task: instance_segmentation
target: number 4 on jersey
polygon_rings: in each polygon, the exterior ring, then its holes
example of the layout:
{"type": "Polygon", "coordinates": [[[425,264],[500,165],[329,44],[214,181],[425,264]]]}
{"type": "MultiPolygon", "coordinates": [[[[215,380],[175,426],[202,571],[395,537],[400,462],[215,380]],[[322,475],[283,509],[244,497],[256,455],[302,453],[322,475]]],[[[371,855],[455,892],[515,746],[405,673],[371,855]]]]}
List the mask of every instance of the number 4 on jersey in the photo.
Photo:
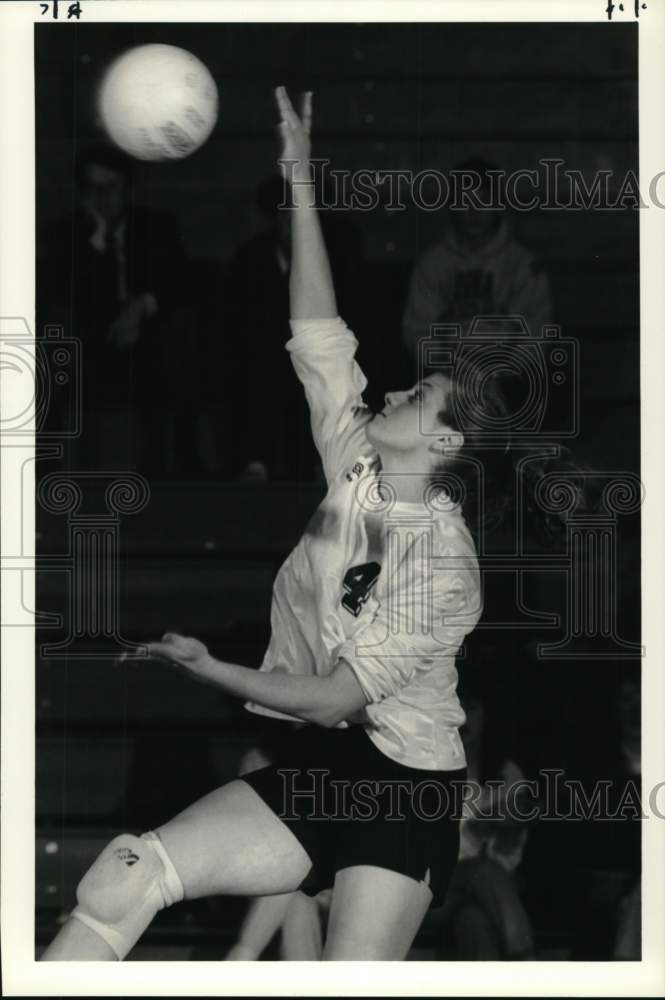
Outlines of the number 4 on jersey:
{"type": "Polygon", "coordinates": [[[359,615],[369,596],[370,592],[381,572],[381,566],[376,562],[370,562],[350,568],[346,574],[343,582],[344,592],[341,605],[355,617],[359,615]]]}

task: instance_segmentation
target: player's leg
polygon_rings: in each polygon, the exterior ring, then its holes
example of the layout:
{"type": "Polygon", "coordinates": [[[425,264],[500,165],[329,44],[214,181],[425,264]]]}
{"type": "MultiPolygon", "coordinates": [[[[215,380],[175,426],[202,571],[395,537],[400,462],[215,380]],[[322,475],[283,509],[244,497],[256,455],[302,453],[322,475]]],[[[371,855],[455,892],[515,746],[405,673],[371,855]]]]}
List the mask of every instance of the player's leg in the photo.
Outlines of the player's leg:
{"type": "Polygon", "coordinates": [[[338,872],[336,876],[323,960],[368,960],[399,961],[405,959],[432,900],[432,893],[427,884],[391,870],[364,865],[349,867],[338,872]]]}
{"type": "Polygon", "coordinates": [[[51,943],[40,956],[40,961],[118,961],[118,956],[109,943],[95,931],[74,916],[70,916],[51,943]]]}
{"type": "Polygon", "coordinates": [[[283,921],[280,958],[284,961],[320,961],[323,952],[322,915],[318,900],[300,892],[294,894],[283,921]]]}
{"type": "Polygon", "coordinates": [[[84,876],[77,888],[77,904],[69,920],[42,956],[42,960],[111,960],[124,957],[160,909],[183,898],[183,887],[180,879],[156,834],[151,832],[138,837],[132,834],[119,835],[107,845],[84,876]]]}
{"type": "Polygon", "coordinates": [[[140,838],[129,834],[115,838],[104,850],[80,883],[77,894],[79,905],[41,959],[45,960],[123,960],[159,910],[181,899],[220,894],[261,895],[290,892],[298,888],[311,867],[309,856],[289,829],[245,782],[236,780],[207,795],[153,833],[140,838]]]}
{"type": "Polygon", "coordinates": [[[257,960],[283,925],[284,919],[296,893],[287,893],[276,895],[259,897],[251,901],[243,922],[236,942],[226,956],[226,961],[253,961],[257,960]]]}

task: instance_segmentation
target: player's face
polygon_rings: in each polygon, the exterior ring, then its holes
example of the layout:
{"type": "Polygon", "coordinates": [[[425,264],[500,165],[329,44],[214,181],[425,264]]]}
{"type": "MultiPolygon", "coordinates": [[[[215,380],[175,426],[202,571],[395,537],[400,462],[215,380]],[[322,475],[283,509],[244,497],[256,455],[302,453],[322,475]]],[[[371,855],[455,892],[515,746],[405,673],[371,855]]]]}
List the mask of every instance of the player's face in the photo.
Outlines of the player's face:
{"type": "Polygon", "coordinates": [[[367,434],[370,441],[380,453],[382,448],[401,452],[426,451],[437,434],[445,432],[439,416],[446,406],[450,387],[450,380],[442,374],[433,374],[407,390],[386,393],[384,410],[376,414],[368,426],[367,434]]]}

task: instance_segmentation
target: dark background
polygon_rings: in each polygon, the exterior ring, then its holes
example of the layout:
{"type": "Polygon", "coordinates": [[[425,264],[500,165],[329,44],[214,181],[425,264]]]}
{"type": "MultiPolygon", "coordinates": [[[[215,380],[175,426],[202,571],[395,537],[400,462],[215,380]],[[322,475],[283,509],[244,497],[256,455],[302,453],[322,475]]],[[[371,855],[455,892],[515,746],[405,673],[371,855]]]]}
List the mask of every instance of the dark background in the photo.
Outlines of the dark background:
{"type": "MultiPolygon", "coordinates": [[[[634,25],[498,24],[477,25],[409,24],[377,25],[83,25],[62,30],[45,25],[36,31],[37,163],[37,215],[40,225],[71,210],[74,159],[78,147],[97,135],[93,95],[100,74],[112,58],[134,44],[159,42],[183,46],[204,61],[219,84],[220,120],[208,142],[194,155],[176,163],[137,164],[136,201],[177,214],[187,250],[198,265],[198,275],[219,275],[235,249],[262,226],[254,195],[258,184],[271,173],[277,152],[273,89],[282,82],[294,93],[308,87],[315,91],[314,153],[339,169],[449,169],[471,155],[484,155],[507,171],[538,168],[538,160],[557,156],[589,178],[598,169],[613,169],[618,184],[629,169],[637,170],[637,30],[634,25]]],[[[511,214],[514,235],[535,254],[552,280],[556,323],[581,342],[582,399],[588,403],[582,430],[596,461],[616,462],[623,440],[620,468],[637,468],[638,322],[638,217],[631,211],[535,211],[511,214]]],[[[413,261],[440,235],[446,216],[409,205],[405,212],[354,213],[364,244],[362,271],[357,276],[354,320],[360,325],[361,359],[377,392],[391,387],[391,376],[404,381],[399,331],[405,288],[413,261]]]]}
{"type": "MultiPolygon", "coordinates": [[[[636,25],[503,24],[40,25],[35,33],[38,228],[72,210],[75,151],[97,135],[92,97],[99,74],[113,57],[131,45],[159,41],[185,47],[205,62],[218,83],[221,106],[219,123],[204,148],[182,162],[137,165],[136,201],[176,214],[192,264],[188,273],[204,335],[198,345],[212,374],[234,346],[234,330],[214,323],[225,269],[236,248],[262,228],[255,187],[271,172],[275,157],[273,87],[315,90],[315,154],[341,169],[448,169],[470,155],[482,154],[507,170],[537,168],[539,158],[561,157],[569,170],[612,169],[619,180],[638,164],[636,25]]],[[[253,739],[239,708],[220,695],[151,665],[130,672],[93,658],[41,660],[38,669],[38,934],[47,939],[58,914],[70,908],[81,867],[111,831],[152,827],[233,772],[241,751],[253,739]]],[[[227,480],[225,462],[213,445],[204,484],[151,483],[152,499],[144,512],[123,522],[120,625],[124,637],[140,640],[172,627],[199,635],[223,658],[258,665],[267,639],[271,579],[321,494],[317,484],[281,483],[258,489],[227,480]]],[[[577,453],[599,470],[639,470],[639,213],[627,211],[531,211],[510,217],[514,233],[539,259],[551,279],[556,322],[581,344],[581,430],[577,453]]],[[[528,774],[559,765],[578,775],[614,773],[620,680],[637,669],[629,661],[538,663],[517,639],[508,660],[487,645],[480,653],[495,716],[528,774]]],[[[413,260],[441,233],[446,216],[409,206],[405,212],[355,213],[363,244],[348,305],[375,396],[413,380],[400,340],[400,319],[413,260]]],[[[558,830],[541,828],[531,837],[528,896],[542,947],[571,949],[573,899],[571,858],[575,852],[558,830]]],[[[151,940],[172,950],[209,940],[222,951],[235,919],[228,905],[212,902],[161,917],[151,940]]],[[[622,635],[639,640],[639,527],[633,517],[621,550],[622,635]]],[[[66,520],[38,512],[41,552],[46,555],[66,551],[66,520]]],[[[67,612],[65,575],[53,572],[40,575],[40,610],[67,612]]],[[[208,435],[225,441],[234,431],[232,417],[213,408],[208,435]]],[[[621,834],[610,831],[608,853],[621,851],[621,834]]],[[[43,630],[38,639],[53,641],[53,631],[43,630]]],[[[43,463],[44,475],[59,466],[43,463]]]]}

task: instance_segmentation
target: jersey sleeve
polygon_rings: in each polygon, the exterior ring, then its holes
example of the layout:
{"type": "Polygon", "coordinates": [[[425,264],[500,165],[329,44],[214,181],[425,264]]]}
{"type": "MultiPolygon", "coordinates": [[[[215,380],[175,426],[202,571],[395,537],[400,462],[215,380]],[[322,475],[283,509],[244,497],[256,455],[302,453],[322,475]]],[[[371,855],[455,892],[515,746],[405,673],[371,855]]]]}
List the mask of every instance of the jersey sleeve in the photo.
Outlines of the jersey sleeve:
{"type": "Polygon", "coordinates": [[[342,644],[338,656],[350,665],[369,703],[375,703],[397,694],[419,674],[434,669],[442,657],[448,660],[455,657],[464,639],[474,628],[483,609],[475,552],[468,550],[459,551],[453,546],[441,557],[423,561],[420,547],[414,543],[391,578],[385,599],[370,612],[366,624],[362,625],[351,638],[342,644]]]}
{"type": "Polygon", "coordinates": [[[296,373],[304,388],[310,411],[313,439],[321,458],[327,482],[331,482],[356,457],[366,451],[368,446],[365,431],[370,415],[361,397],[368,383],[355,358],[358,341],[340,317],[335,319],[291,320],[292,337],[286,344],[296,373]]]}

